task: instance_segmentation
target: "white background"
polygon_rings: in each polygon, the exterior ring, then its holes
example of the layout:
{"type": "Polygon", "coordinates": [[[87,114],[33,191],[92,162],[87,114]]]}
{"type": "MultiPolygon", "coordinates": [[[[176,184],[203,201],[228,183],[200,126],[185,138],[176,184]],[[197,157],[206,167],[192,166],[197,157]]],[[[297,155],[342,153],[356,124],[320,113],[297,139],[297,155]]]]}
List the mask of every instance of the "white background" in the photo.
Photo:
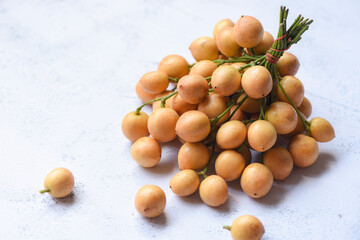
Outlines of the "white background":
{"type": "Polygon", "coordinates": [[[200,36],[211,36],[214,25],[223,18],[231,18],[234,22],[243,14],[258,17],[266,30],[277,35],[279,8],[286,1],[164,1],[97,1],[93,0],[71,1],[21,1],[5,0],[0,2],[0,239],[230,239],[230,232],[221,229],[223,224],[230,224],[237,216],[250,213],[262,220],[266,230],[265,239],[360,239],[360,166],[359,47],[359,19],[360,3],[356,1],[290,1],[286,4],[290,8],[289,23],[300,13],[316,20],[300,42],[290,50],[299,57],[301,64],[298,76],[305,85],[306,95],[313,104],[313,117],[320,116],[330,120],[336,130],[336,139],[329,143],[320,144],[320,156],[315,165],[306,169],[295,169],[292,175],[283,183],[276,182],[268,196],[258,200],[251,199],[241,191],[238,181],[229,184],[230,197],[227,203],[219,208],[211,208],[202,203],[197,194],[187,198],[176,197],[167,186],[171,176],[177,172],[177,151],[179,143],[163,144],[163,156],[159,165],[151,169],[142,169],[130,157],[130,142],[122,136],[121,125],[122,117],[142,103],[136,98],[134,87],[141,75],[156,68],[159,61],[168,54],[179,54],[193,62],[188,47],[192,40],[200,36]],[[151,183],[162,187],[166,193],[167,203],[164,215],[152,220],[141,217],[135,210],[133,202],[136,191],[143,185],[151,183]],[[68,167],[75,175],[76,184],[73,196],[59,201],[38,193],[48,172],[59,166],[68,167]]]}

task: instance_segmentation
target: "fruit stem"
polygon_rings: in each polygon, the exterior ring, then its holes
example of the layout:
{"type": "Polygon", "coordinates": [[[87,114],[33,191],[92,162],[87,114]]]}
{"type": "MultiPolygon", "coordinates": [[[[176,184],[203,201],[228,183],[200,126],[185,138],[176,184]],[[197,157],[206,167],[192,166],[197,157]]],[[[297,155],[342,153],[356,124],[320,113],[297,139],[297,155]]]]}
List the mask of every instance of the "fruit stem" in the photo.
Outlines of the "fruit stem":
{"type": "Polygon", "coordinates": [[[245,141],[236,149],[235,150],[240,153],[243,149],[244,147],[248,142],[248,141],[246,138],[245,141]]]}
{"type": "Polygon", "coordinates": [[[224,225],[223,228],[224,229],[231,231],[231,226],[224,225]]]}
{"type": "Polygon", "coordinates": [[[168,77],[169,81],[176,82],[176,84],[179,80],[179,79],[171,77],[168,77]]]}
{"type": "Polygon", "coordinates": [[[213,157],[215,152],[215,148],[216,140],[215,138],[212,142],[212,148],[209,160],[205,167],[202,171],[197,173],[199,175],[203,176],[205,178],[207,177],[206,173],[207,173],[208,168],[213,157]]]}
{"type": "Polygon", "coordinates": [[[50,189],[46,189],[38,191],[42,194],[48,192],[50,192],[50,189]]]}
{"type": "Polygon", "coordinates": [[[172,93],[167,96],[151,100],[147,102],[146,102],[137,108],[135,112],[136,115],[139,115],[141,110],[142,110],[143,107],[151,103],[162,100],[162,99],[167,98],[170,96],[170,97],[176,94],[177,93],[179,92],[177,91],[176,91],[172,93]]]}
{"type": "Polygon", "coordinates": [[[164,108],[165,106],[166,100],[178,93],[178,91],[176,91],[170,94],[165,97],[162,98],[161,103],[161,108],[164,108]]]}
{"type": "Polygon", "coordinates": [[[265,118],[265,117],[264,111],[266,100],[264,96],[261,100],[261,106],[259,118],[260,120],[264,120],[265,118]]]}
{"type": "Polygon", "coordinates": [[[307,135],[309,135],[310,128],[309,127],[310,123],[305,119],[304,118],[291,99],[287,94],[286,92],[280,83],[280,78],[277,71],[275,66],[273,66],[274,72],[273,70],[273,75],[274,75],[278,85],[285,96],[296,112],[300,118],[306,130],[307,135]]]}
{"type": "Polygon", "coordinates": [[[248,95],[245,95],[240,101],[237,105],[237,106],[231,114],[227,120],[228,121],[233,117],[236,112],[241,106],[248,97],[248,95]]]}

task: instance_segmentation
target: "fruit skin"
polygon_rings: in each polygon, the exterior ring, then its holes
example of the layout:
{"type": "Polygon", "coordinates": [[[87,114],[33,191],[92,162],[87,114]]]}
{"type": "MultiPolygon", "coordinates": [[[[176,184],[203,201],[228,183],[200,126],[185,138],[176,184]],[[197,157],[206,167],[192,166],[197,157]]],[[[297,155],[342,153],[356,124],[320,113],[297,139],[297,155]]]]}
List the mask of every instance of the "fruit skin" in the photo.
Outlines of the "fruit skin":
{"type": "Polygon", "coordinates": [[[196,170],[204,168],[208,162],[210,158],[210,154],[208,148],[202,142],[198,142],[190,143],[192,142],[187,142],[183,144],[183,146],[179,149],[178,156],[178,161],[179,169],[182,170],[189,169],[196,170]]]}
{"type": "Polygon", "coordinates": [[[226,27],[234,27],[234,25],[235,25],[233,21],[229,19],[224,19],[220,21],[215,25],[213,32],[213,38],[216,40],[217,33],[221,30],[226,27]]]}
{"type": "Polygon", "coordinates": [[[166,73],[159,71],[153,71],[145,74],[141,77],[139,81],[142,88],[146,91],[152,94],[157,94],[161,93],[165,91],[169,84],[168,76],[166,73]]]}
{"type": "Polygon", "coordinates": [[[263,225],[259,219],[251,215],[243,215],[234,220],[231,227],[231,234],[233,239],[236,240],[260,240],[265,232],[264,226],[263,225]]]}
{"type": "Polygon", "coordinates": [[[130,141],[134,142],[138,139],[142,137],[149,136],[149,132],[147,126],[147,124],[149,116],[144,112],[140,111],[138,116],[136,113],[135,115],[135,111],[128,113],[124,118],[122,122],[122,131],[125,137],[129,139],[130,141]]]}
{"type": "Polygon", "coordinates": [[[184,140],[188,142],[199,142],[205,139],[208,135],[210,133],[211,127],[210,121],[206,114],[202,112],[194,110],[192,110],[185,113],[180,116],[178,121],[177,121],[175,130],[177,135],[184,140]]]}
{"type": "Polygon", "coordinates": [[[240,74],[236,68],[230,65],[223,65],[219,67],[213,72],[213,73],[211,81],[211,85],[213,88],[215,93],[220,94],[224,96],[229,96],[235,93],[241,86],[241,78],[240,74]]]}
{"type": "Polygon", "coordinates": [[[205,78],[211,76],[217,67],[217,64],[209,60],[203,60],[196,63],[195,64],[191,69],[189,75],[193,75],[195,74],[200,75],[205,78]]]}
{"type": "Polygon", "coordinates": [[[200,183],[199,178],[197,174],[194,170],[186,169],[188,170],[183,170],[174,175],[170,181],[170,187],[173,193],[174,192],[176,195],[181,196],[188,196],[194,193],[198,188],[200,183]]]}
{"type": "Polygon", "coordinates": [[[209,89],[208,83],[205,79],[205,78],[199,75],[187,75],[181,78],[178,83],[177,88],[178,86],[178,93],[184,101],[189,103],[192,104],[198,104],[202,102],[206,97],[208,92],[208,87],[209,89]]]}
{"type": "Polygon", "coordinates": [[[274,125],[275,128],[278,134],[287,134],[291,132],[295,129],[297,125],[298,117],[296,112],[293,107],[289,104],[284,102],[273,102],[268,109],[265,114],[265,119],[274,125]]]}
{"type": "Polygon", "coordinates": [[[316,141],[321,142],[328,142],[335,138],[335,131],[332,125],[325,119],[320,117],[317,117],[310,120],[310,136],[314,138],[316,141]]]}
{"type": "Polygon", "coordinates": [[[246,16],[242,15],[236,23],[234,27],[234,36],[237,43],[242,47],[247,48],[251,48],[257,46],[261,41],[263,37],[264,31],[262,24],[255,18],[250,16],[246,16]]]}
{"type": "Polygon", "coordinates": [[[249,196],[253,198],[260,198],[266,195],[270,190],[272,186],[273,182],[273,176],[269,168],[262,164],[258,163],[252,163],[245,168],[241,177],[240,182],[242,188],[245,193],[249,196]]]}
{"type": "Polygon", "coordinates": [[[219,176],[216,175],[212,175],[207,177],[201,182],[199,189],[200,196],[203,202],[208,205],[214,207],[220,206],[226,202],[228,198],[228,188],[226,183],[224,179],[219,176]]]}
{"type": "Polygon", "coordinates": [[[162,152],[160,144],[154,139],[150,137],[143,137],[139,139],[132,145],[131,150],[131,155],[134,160],[141,166],[144,167],[153,167],[153,166],[157,165],[161,158],[161,152],[162,152]]]}
{"type": "Polygon", "coordinates": [[[303,134],[299,134],[297,135],[296,135],[291,139],[289,144],[288,149],[293,158],[294,162],[294,164],[298,167],[306,167],[310,166],[315,163],[318,157],[319,153],[319,149],[316,140],[311,137],[307,136],[303,134]]]}
{"type": "Polygon", "coordinates": [[[272,35],[268,32],[264,31],[264,33],[263,37],[261,41],[258,45],[254,47],[254,51],[256,55],[266,54],[266,53],[271,47],[274,41],[274,39],[272,35]]]}
{"type": "Polygon", "coordinates": [[[242,55],[242,49],[237,43],[235,40],[233,33],[233,27],[226,27],[219,31],[216,37],[216,43],[217,47],[221,53],[228,57],[238,57],[242,55]]]}
{"type": "Polygon", "coordinates": [[[215,168],[216,174],[223,178],[226,181],[232,181],[238,178],[239,178],[245,167],[246,163],[244,158],[241,154],[236,151],[232,150],[226,150],[222,152],[221,152],[217,158],[215,162],[215,168]]]}
{"type": "MultiPolygon", "coordinates": [[[[297,78],[293,76],[287,75],[288,76],[284,76],[280,82],[281,85],[290,99],[291,99],[296,107],[300,107],[301,104],[304,98],[304,91],[305,93],[304,87],[301,81],[297,78]]],[[[289,102],[284,94],[278,84],[277,83],[276,90],[277,98],[281,101],[288,103],[290,103],[289,102]]]]}
{"type": "Polygon", "coordinates": [[[242,77],[242,82],[241,80],[242,87],[247,95],[252,98],[257,99],[267,96],[271,91],[273,86],[273,83],[272,78],[270,73],[265,67],[261,66],[252,66],[245,71],[242,77]]]}
{"type": "Polygon", "coordinates": [[[225,149],[233,149],[238,147],[245,141],[247,134],[247,130],[245,126],[241,121],[236,120],[232,120],[223,124],[219,129],[216,136],[216,141],[220,148],[225,149]]]}
{"type": "Polygon", "coordinates": [[[215,40],[209,37],[199,37],[192,42],[189,48],[191,52],[192,55],[196,61],[207,60],[215,60],[219,57],[218,51],[215,40]]]}
{"type": "Polygon", "coordinates": [[[178,94],[176,94],[170,104],[170,107],[175,110],[178,114],[179,116],[188,111],[192,110],[196,110],[198,106],[197,104],[192,104],[188,103],[182,99],[180,95],[178,94]]]}
{"type": "Polygon", "coordinates": [[[144,101],[144,103],[149,101],[155,99],[155,98],[157,94],[152,94],[145,91],[141,86],[140,82],[137,82],[135,90],[138,97],[143,103],[144,101]]]}
{"type": "Polygon", "coordinates": [[[248,141],[250,146],[255,150],[259,152],[264,152],[271,148],[275,143],[277,139],[277,135],[275,127],[269,122],[264,120],[257,120],[251,124],[248,130],[248,141]]]}
{"type": "Polygon", "coordinates": [[[276,147],[271,149],[264,153],[263,160],[264,165],[268,167],[272,173],[274,177],[274,179],[282,181],[286,179],[291,173],[294,165],[292,157],[289,151],[282,147],[278,146],[276,147]]]}
{"type": "MultiPolygon", "coordinates": [[[[217,117],[219,115],[224,112],[227,108],[227,102],[225,97],[219,94],[211,94],[206,97],[203,102],[201,102],[198,106],[198,110],[206,114],[209,118],[209,119],[217,117]]],[[[222,123],[226,121],[230,114],[228,111],[223,117],[219,119],[217,125],[221,125],[222,123]]]]}
{"type": "Polygon", "coordinates": [[[157,140],[161,142],[168,142],[176,138],[175,127],[179,117],[175,110],[174,110],[170,108],[161,108],[154,110],[150,115],[148,121],[148,128],[151,135],[153,137],[157,140]]]}
{"type": "Polygon", "coordinates": [[[149,217],[150,218],[159,216],[164,211],[166,204],[166,197],[164,192],[160,187],[153,185],[145,185],[139,189],[135,197],[135,207],[138,212],[145,217],[149,217]]]}
{"type": "Polygon", "coordinates": [[[302,102],[299,108],[297,109],[301,112],[302,112],[305,117],[305,118],[309,118],[311,116],[312,110],[312,105],[310,101],[305,97],[304,97],[302,102]]]}
{"type": "Polygon", "coordinates": [[[299,60],[298,60],[296,56],[288,52],[284,52],[283,56],[282,56],[276,64],[276,68],[281,76],[283,76],[290,75],[295,76],[300,66],[299,60]]]}
{"type": "Polygon", "coordinates": [[[164,72],[170,77],[176,78],[179,79],[184,76],[188,74],[189,74],[188,63],[182,56],[176,55],[169,55],[167,56],[161,60],[158,66],[158,71],[160,71],[164,72]]]}
{"type": "Polygon", "coordinates": [[[46,176],[44,183],[44,188],[50,190],[49,193],[52,196],[56,198],[62,198],[67,196],[73,191],[74,185],[74,178],[72,172],[65,168],[57,168],[53,170],[46,176]]]}

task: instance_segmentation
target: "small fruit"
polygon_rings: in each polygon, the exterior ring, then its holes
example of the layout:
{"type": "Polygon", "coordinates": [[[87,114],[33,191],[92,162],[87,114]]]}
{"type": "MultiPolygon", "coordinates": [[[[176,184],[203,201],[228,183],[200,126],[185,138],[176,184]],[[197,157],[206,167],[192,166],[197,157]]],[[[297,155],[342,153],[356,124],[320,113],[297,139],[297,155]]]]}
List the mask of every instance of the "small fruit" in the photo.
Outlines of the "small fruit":
{"type": "Polygon", "coordinates": [[[67,196],[73,191],[74,185],[74,179],[73,175],[68,169],[64,168],[57,168],[53,170],[46,176],[44,183],[44,187],[45,189],[40,191],[40,193],[44,193],[47,192],[52,196],[56,198],[62,198],[67,196]]]}
{"type": "Polygon", "coordinates": [[[181,171],[174,175],[170,181],[170,188],[176,195],[181,196],[188,196],[194,193],[198,188],[200,183],[199,178],[197,174],[194,170],[187,169],[181,171]]]}
{"type": "Polygon", "coordinates": [[[251,215],[244,215],[235,219],[232,224],[231,229],[231,234],[233,239],[236,240],[260,240],[264,234],[265,230],[263,225],[259,219],[251,215]]]}
{"type": "Polygon", "coordinates": [[[211,176],[206,177],[201,183],[199,188],[200,196],[203,202],[210,206],[215,207],[219,206],[223,204],[227,201],[228,197],[228,188],[226,183],[224,179],[219,176],[215,175],[211,175],[211,176]]]}
{"type": "Polygon", "coordinates": [[[131,150],[131,155],[134,160],[141,166],[144,167],[152,167],[156,165],[157,165],[161,158],[161,147],[159,143],[154,139],[150,137],[144,137],[140,138],[132,145],[131,150]]]}
{"type": "Polygon", "coordinates": [[[270,190],[272,186],[273,182],[273,176],[269,168],[262,164],[258,163],[253,163],[249,165],[248,165],[243,172],[240,183],[243,190],[247,195],[253,198],[260,198],[266,195],[270,190]]]}
{"type": "Polygon", "coordinates": [[[135,111],[128,113],[124,118],[122,122],[122,131],[125,137],[129,139],[130,141],[134,142],[138,139],[142,137],[150,135],[149,134],[147,124],[149,116],[144,112],[140,111],[137,115],[135,111]]]}
{"type": "Polygon", "coordinates": [[[145,217],[149,217],[150,218],[159,216],[164,211],[166,204],[166,197],[164,192],[160,187],[153,185],[145,185],[139,189],[135,197],[135,207],[138,212],[145,217]]]}

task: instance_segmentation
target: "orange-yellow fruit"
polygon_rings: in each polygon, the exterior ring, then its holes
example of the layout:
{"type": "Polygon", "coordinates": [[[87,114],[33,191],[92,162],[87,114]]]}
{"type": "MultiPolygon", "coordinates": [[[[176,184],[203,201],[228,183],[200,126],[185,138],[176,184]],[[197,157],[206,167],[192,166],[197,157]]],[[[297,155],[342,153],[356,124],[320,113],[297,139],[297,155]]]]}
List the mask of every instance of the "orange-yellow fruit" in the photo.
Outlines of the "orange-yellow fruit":
{"type": "Polygon", "coordinates": [[[257,46],[261,41],[263,37],[264,31],[262,24],[255,18],[250,16],[246,16],[242,15],[236,23],[234,27],[234,36],[237,43],[242,47],[247,48],[251,48],[257,46]]]}

